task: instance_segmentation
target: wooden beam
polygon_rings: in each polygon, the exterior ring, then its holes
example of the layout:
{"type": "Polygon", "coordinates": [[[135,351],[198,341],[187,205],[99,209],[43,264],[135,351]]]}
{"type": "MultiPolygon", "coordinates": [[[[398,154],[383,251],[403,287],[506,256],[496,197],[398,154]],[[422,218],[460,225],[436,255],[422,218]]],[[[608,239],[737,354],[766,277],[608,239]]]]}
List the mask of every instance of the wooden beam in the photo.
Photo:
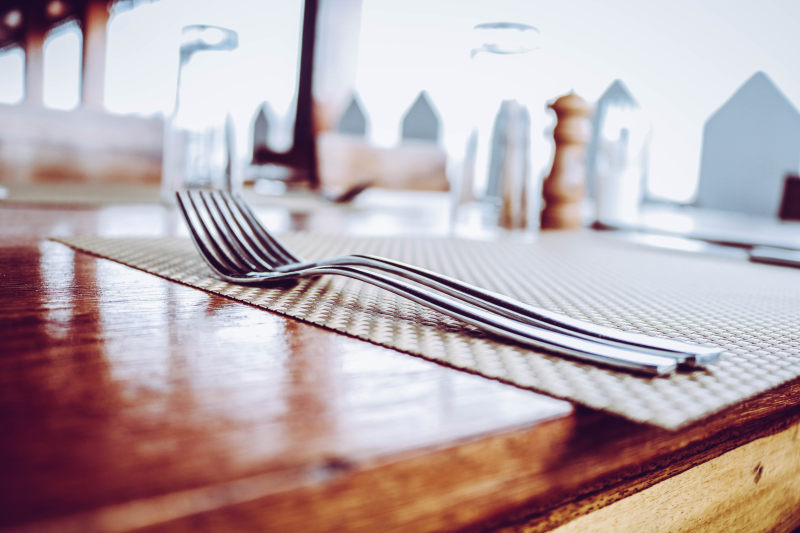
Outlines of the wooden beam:
{"type": "Polygon", "coordinates": [[[82,19],[83,33],[83,46],[81,92],[81,105],[86,109],[104,110],[104,90],[107,32],[107,25],[109,17],[109,9],[106,0],[89,0],[86,4],[82,19]]]}
{"type": "Polygon", "coordinates": [[[30,105],[39,106],[43,105],[44,70],[43,65],[43,49],[46,33],[42,19],[42,14],[30,9],[26,14],[25,27],[25,41],[24,45],[25,55],[25,72],[24,76],[25,88],[24,102],[30,105]]]}

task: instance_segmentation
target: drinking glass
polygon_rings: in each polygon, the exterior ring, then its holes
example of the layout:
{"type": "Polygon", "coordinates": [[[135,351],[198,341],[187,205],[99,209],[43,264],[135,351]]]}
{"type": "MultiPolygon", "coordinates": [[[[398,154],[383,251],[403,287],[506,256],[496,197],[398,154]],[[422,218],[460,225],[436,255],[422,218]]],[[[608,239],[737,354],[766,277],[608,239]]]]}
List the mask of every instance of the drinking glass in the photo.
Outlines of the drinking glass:
{"type": "Polygon", "coordinates": [[[168,203],[175,203],[175,191],[190,188],[211,187],[231,191],[239,181],[235,175],[233,125],[228,112],[231,96],[226,88],[231,85],[230,80],[220,79],[219,66],[230,58],[221,56],[219,52],[235,50],[238,45],[238,36],[233,30],[203,24],[183,27],[175,105],[172,114],[165,122],[162,174],[162,200],[168,203]]]}
{"type": "Polygon", "coordinates": [[[533,178],[531,168],[531,117],[528,106],[536,103],[535,70],[534,64],[539,46],[539,30],[533,26],[514,22],[489,22],[475,26],[476,45],[472,48],[469,87],[471,98],[469,110],[474,126],[468,140],[459,175],[453,185],[454,202],[452,220],[454,234],[471,237],[492,237],[511,234],[534,236],[538,229],[538,185],[533,178]]]}

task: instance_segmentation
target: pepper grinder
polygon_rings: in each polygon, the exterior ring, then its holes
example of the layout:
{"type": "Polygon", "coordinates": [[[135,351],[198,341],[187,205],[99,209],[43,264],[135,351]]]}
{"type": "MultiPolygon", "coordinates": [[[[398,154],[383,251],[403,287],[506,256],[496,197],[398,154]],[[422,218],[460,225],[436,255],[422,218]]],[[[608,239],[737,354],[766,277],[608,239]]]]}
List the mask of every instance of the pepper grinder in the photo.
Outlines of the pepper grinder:
{"type": "Polygon", "coordinates": [[[587,101],[572,92],[555,100],[549,107],[555,112],[557,120],[553,135],[555,143],[554,159],[550,173],[544,181],[542,190],[544,202],[544,207],[541,213],[541,227],[551,229],[573,229],[582,226],[581,204],[586,188],[586,148],[591,136],[590,116],[593,110],[587,101]]]}

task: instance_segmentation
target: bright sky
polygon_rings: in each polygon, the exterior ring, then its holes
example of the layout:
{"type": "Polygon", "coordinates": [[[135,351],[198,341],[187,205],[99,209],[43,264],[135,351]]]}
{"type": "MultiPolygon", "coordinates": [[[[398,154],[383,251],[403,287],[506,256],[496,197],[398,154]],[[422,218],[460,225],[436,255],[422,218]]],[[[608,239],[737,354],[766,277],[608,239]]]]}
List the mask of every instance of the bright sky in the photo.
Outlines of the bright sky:
{"type": "MultiPolygon", "coordinates": [[[[797,67],[797,30],[800,26],[800,2],[793,0],[656,0],[647,2],[579,0],[363,0],[362,25],[355,87],[368,111],[372,140],[387,146],[397,142],[400,118],[420,90],[428,91],[443,120],[445,147],[455,155],[462,150],[466,133],[481,105],[468,53],[474,45],[472,26],[481,22],[502,20],[528,23],[541,29],[541,50],[529,56],[529,89],[521,97],[532,109],[535,166],[544,169],[550,161],[552,117],[545,109],[545,103],[571,90],[594,102],[615,78],[622,79],[653,121],[654,136],[651,147],[651,190],[655,195],[685,201],[693,195],[699,167],[703,122],[750,76],[759,69],[767,73],[795,105],[800,106],[800,71],[797,67]]],[[[268,101],[277,124],[287,131],[296,74],[301,2],[244,0],[161,0],[116,13],[109,26],[106,107],[115,113],[168,114],[174,101],[180,27],[200,22],[232,28],[239,33],[240,49],[220,59],[207,58],[215,74],[207,83],[209,94],[227,99],[244,147],[251,119],[261,102],[268,101]]],[[[77,104],[80,37],[76,32],[63,31],[49,40],[45,54],[45,100],[51,107],[70,108],[77,104]]],[[[23,57],[17,50],[0,55],[0,102],[20,101],[23,57]]]]}

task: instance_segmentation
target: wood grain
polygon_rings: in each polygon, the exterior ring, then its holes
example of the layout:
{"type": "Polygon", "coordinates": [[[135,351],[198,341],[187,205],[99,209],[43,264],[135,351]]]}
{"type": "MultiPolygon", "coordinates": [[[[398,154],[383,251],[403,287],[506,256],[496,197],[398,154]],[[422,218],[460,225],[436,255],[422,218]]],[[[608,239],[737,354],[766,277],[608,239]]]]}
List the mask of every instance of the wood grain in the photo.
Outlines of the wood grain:
{"type": "MultiPolygon", "coordinates": [[[[652,486],[760,438],[780,433],[800,421],[800,381],[795,381],[676,433],[642,426],[443,367],[170,282],[43,240],[51,234],[160,235],[182,233],[175,211],[155,205],[71,209],[0,206],[0,465],[0,529],[31,531],[219,531],[445,531],[557,526],[652,486]]],[[[285,226],[348,227],[326,216],[283,216],[285,226]]]]}
{"type": "MultiPolygon", "coordinates": [[[[750,532],[791,531],[800,526],[800,423],[776,434],[756,440],[588,515],[584,515],[555,530],[558,533],[575,533],[590,530],[609,531],[692,532],[701,527],[704,532],[718,532],[745,531],[750,532]]],[[[522,528],[517,531],[535,531],[535,528],[522,528]]]]}

